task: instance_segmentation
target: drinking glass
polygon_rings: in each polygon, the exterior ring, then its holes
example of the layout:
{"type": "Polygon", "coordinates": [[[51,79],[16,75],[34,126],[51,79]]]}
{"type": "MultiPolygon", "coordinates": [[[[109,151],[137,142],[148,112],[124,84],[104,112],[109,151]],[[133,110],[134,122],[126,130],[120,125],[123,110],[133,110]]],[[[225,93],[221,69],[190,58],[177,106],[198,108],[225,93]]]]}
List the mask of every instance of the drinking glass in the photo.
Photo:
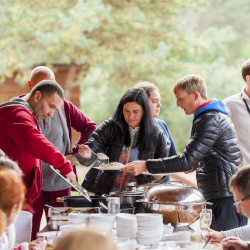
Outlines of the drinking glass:
{"type": "MultiPolygon", "coordinates": [[[[202,209],[202,213],[209,213],[211,217],[211,222],[212,222],[212,209],[202,209]]],[[[211,223],[210,223],[210,224],[211,224],[211,223]]]]}
{"type": "Polygon", "coordinates": [[[200,215],[200,227],[202,235],[203,240],[204,239],[206,238],[206,234],[208,231],[210,227],[212,220],[212,209],[203,209],[200,215]]]}
{"type": "Polygon", "coordinates": [[[108,214],[116,214],[120,212],[120,198],[118,197],[109,197],[108,200],[108,214]]]}

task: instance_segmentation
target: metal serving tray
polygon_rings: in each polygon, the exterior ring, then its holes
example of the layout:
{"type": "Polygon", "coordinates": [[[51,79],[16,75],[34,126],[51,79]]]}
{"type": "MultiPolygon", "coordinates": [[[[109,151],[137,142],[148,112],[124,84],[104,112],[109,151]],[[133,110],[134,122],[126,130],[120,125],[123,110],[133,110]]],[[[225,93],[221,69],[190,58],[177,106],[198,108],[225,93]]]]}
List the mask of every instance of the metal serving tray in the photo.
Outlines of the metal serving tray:
{"type": "MultiPolygon", "coordinates": [[[[61,225],[65,225],[68,224],[68,215],[62,215],[56,210],[52,208],[49,208],[48,213],[48,217],[50,217],[50,226],[51,230],[59,230],[59,228],[61,225]]],[[[79,211],[83,213],[86,213],[87,210],[92,210],[94,214],[95,213],[100,213],[100,208],[98,207],[77,207],[75,208],[71,208],[74,210],[79,211]]],[[[72,207],[57,207],[57,209],[64,211],[68,209],[72,207]]]]}

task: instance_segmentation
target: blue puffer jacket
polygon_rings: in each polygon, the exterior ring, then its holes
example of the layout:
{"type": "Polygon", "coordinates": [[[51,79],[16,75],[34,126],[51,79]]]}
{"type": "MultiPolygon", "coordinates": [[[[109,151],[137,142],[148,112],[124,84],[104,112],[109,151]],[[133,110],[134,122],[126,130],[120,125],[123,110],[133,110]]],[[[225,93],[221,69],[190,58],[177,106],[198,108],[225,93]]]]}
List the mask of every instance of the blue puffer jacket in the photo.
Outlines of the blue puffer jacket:
{"type": "Polygon", "coordinates": [[[193,125],[190,139],[185,148],[182,154],[168,158],[153,160],[149,160],[146,162],[148,170],[152,173],[173,172],[178,172],[190,170],[197,166],[197,183],[199,188],[207,200],[214,199],[218,199],[232,196],[228,186],[229,180],[242,164],[242,157],[233,124],[228,115],[228,111],[225,105],[220,101],[214,98],[210,103],[199,109],[194,116],[193,125]]]}

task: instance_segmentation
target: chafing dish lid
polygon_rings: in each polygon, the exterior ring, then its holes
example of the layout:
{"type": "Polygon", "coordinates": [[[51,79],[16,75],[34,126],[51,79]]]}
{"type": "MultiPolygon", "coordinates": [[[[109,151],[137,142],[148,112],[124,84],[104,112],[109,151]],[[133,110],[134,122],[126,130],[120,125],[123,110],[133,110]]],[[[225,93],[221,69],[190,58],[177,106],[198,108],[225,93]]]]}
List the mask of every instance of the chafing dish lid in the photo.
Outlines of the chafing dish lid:
{"type": "Polygon", "coordinates": [[[145,195],[145,201],[160,204],[193,204],[204,203],[205,200],[203,194],[197,189],[193,187],[184,185],[184,184],[180,185],[174,184],[165,183],[167,184],[163,184],[157,185],[151,188],[145,195]]]}

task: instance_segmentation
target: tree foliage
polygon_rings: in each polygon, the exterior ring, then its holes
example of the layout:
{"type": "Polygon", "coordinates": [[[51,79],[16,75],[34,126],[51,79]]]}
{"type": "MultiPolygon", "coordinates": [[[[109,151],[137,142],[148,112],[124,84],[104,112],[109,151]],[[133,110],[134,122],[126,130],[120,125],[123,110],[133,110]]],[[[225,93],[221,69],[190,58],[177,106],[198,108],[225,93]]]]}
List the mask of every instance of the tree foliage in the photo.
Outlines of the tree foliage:
{"type": "Polygon", "coordinates": [[[36,65],[46,64],[52,68],[56,64],[69,64],[84,65],[78,77],[77,83],[81,88],[81,103],[83,111],[99,124],[111,115],[124,92],[138,81],[145,80],[153,82],[160,88],[163,104],[160,118],[166,121],[169,126],[177,145],[179,152],[183,149],[190,135],[192,117],[186,117],[182,110],[177,109],[172,89],[175,82],[184,75],[192,73],[200,74],[207,81],[209,97],[223,98],[240,90],[240,65],[246,58],[247,46],[242,36],[249,36],[247,26],[248,22],[244,22],[244,13],[248,14],[247,0],[243,0],[244,9],[241,8],[241,1],[233,0],[224,1],[218,0],[102,0],[71,0],[57,1],[45,0],[41,1],[29,0],[1,0],[0,15],[1,26],[0,31],[0,80],[16,75],[16,80],[21,84],[25,83],[30,72],[30,68],[36,65]]]}

